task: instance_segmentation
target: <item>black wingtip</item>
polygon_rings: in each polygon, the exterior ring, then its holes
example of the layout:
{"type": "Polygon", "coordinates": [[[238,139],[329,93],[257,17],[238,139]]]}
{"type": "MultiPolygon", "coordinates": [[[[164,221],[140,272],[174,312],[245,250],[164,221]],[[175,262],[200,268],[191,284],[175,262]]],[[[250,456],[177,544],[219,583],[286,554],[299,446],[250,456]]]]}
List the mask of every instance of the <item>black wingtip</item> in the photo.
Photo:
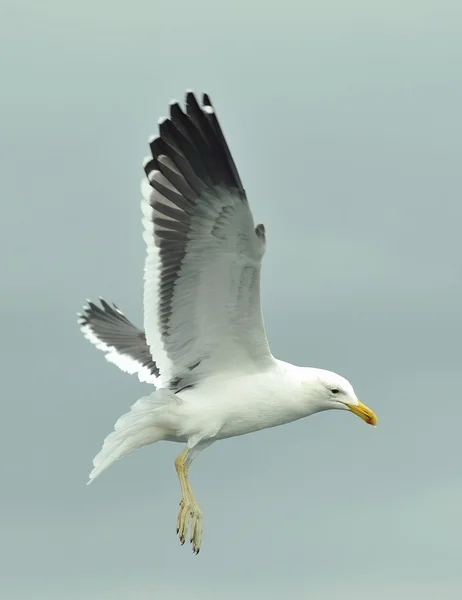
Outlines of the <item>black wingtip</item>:
{"type": "Polygon", "coordinates": [[[182,116],[184,116],[184,113],[178,102],[176,102],[170,105],[170,116],[173,122],[174,121],[178,119],[181,119],[182,116]]]}
{"type": "MultiPolygon", "coordinates": [[[[245,201],[245,193],[237,169],[218,121],[209,93],[200,94],[200,105],[193,90],[187,90],[185,96],[185,105],[182,109],[177,101],[171,101],[169,109],[170,117],[159,121],[159,136],[150,139],[150,145],[152,160],[144,163],[143,168],[152,186],[159,191],[151,179],[152,170],[159,170],[175,188],[179,181],[173,172],[167,171],[166,166],[162,164],[159,157],[166,156],[173,162],[181,177],[197,195],[204,189],[216,186],[224,186],[235,189],[245,201]]],[[[183,195],[183,190],[177,190],[183,195]]]]}
{"type": "Polygon", "coordinates": [[[196,100],[195,95],[195,94],[194,90],[190,89],[187,89],[185,95],[185,99],[187,103],[189,99],[191,99],[196,100]]]}
{"type": "Polygon", "coordinates": [[[106,301],[101,297],[99,297],[99,301],[101,306],[92,301],[87,299],[86,302],[87,303],[83,308],[83,312],[78,314],[79,319],[79,323],[84,324],[88,323],[92,316],[95,315],[114,314],[114,310],[120,313],[121,316],[123,316],[114,304],[114,308],[106,301]]]}
{"type": "Polygon", "coordinates": [[[213,106],[210,97],[207,93],[204,93],[202,99],[202,104],[205,106],[209,106],[209,107],[213,108],[213,106]]]}

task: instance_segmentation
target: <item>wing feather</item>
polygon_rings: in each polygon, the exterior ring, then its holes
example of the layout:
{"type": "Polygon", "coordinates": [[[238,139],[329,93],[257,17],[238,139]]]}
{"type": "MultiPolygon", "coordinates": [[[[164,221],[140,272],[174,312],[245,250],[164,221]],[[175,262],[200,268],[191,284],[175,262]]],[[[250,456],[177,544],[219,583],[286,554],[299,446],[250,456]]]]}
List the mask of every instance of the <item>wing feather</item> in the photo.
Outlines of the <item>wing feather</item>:
{"type": "Polygon", "coordinates": [[[100,298],[101,307],[94,303],[89,301],[83,309],[83,313],[78,313],[78,322],[85,338],[95,345],[97,349],[103,351],[107,360],[117,366],[122,370],[131,374],[137,373],[140,381],[156,384],[159,374],[159,370],[152,356],[143,331],[134,326],[117,307],[116,305],[110,306],[104,299],[100,298]]]}
{"type": "Polygon", "coordinates": [[[261,224],[256,228],[239,175],[208,96],[201,107],[190,91],[186,97],[186,114],[177,103],[171,104],[170,119],[163,119],[159,126],[159,137],[150,141],[152,156],[144,165],[147,178],[142,184],[142,212],[147,254],[145,265],[144,320],[147,344],[160,372],[159,384],[172,387],[193,383],[201,378],[234,370],[260,369],[273,361],[266,337],[260,305],[260,280],[261,262],[265,248],[264,228],[261,224]]]}

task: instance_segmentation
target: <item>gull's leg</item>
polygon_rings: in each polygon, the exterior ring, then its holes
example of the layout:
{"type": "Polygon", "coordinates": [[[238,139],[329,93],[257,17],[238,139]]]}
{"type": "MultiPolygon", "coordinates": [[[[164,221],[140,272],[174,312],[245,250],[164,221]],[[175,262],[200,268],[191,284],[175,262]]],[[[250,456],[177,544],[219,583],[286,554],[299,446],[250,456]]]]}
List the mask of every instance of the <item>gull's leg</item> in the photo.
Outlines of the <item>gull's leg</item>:
{"type": "Polygon", "coordinates": [[[182,497],[180,504],[180,509],[177,520],[177,532],[182,546],[185,542],[189,526],[189,521],[191,514],[190,510],[191,500],[191,487],[188,478],[188,468],[189,466],[186,461],[188,453],[188,447],[175,459],[175,465],[181,489],[182,497]]]}
{"type": "Polygon", "coordinates": [[[193,553],[198,554],[200,550],[202,538],[202,513],[196,501],[188,476],[189,467],[194,458],[205,448],[213,443],[213,440],[206,441],[197,443],[193,448],[188,447],[175,459],[175,466],[180,484],[182,495],[177,521],[177,532],[182,546],[185,542],[190,527],[190,541],[193,547],[193,553]]]}

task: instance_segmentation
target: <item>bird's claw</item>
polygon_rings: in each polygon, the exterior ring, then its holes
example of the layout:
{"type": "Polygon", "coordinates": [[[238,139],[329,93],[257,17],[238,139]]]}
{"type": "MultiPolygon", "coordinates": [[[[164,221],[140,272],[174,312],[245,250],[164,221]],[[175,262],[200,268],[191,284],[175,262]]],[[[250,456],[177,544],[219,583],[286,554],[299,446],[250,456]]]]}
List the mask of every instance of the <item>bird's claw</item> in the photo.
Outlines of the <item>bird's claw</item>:
{"type": "Polygon", "coordinates": [[[189,528],[190,532],[190,542],[192,545],[193,553],[197,555],[199,553],[202,539],[202,514],[199,508],[195,502],[188,502],[183,499],[180,503],[180,509],[177,520],[177,532],[181,545],[184,545],[189,528]]]}

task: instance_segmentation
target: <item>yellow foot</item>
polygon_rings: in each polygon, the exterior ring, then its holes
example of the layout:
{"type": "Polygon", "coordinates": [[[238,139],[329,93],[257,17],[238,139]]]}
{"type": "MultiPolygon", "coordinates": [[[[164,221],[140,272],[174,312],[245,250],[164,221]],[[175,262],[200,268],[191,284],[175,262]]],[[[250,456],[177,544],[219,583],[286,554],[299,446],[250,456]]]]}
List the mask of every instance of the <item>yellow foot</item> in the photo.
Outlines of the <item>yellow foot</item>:
{"type": "Polygon", "coordinates": [[[199,554],[202,538],[202,514],[196,502],[183,499],[180,503],[180,509],[177,520],[177,533],[182,545],[185,543],[189,528],[190,532],[190,544],[191,542],[195,554],[199,554]]]}

